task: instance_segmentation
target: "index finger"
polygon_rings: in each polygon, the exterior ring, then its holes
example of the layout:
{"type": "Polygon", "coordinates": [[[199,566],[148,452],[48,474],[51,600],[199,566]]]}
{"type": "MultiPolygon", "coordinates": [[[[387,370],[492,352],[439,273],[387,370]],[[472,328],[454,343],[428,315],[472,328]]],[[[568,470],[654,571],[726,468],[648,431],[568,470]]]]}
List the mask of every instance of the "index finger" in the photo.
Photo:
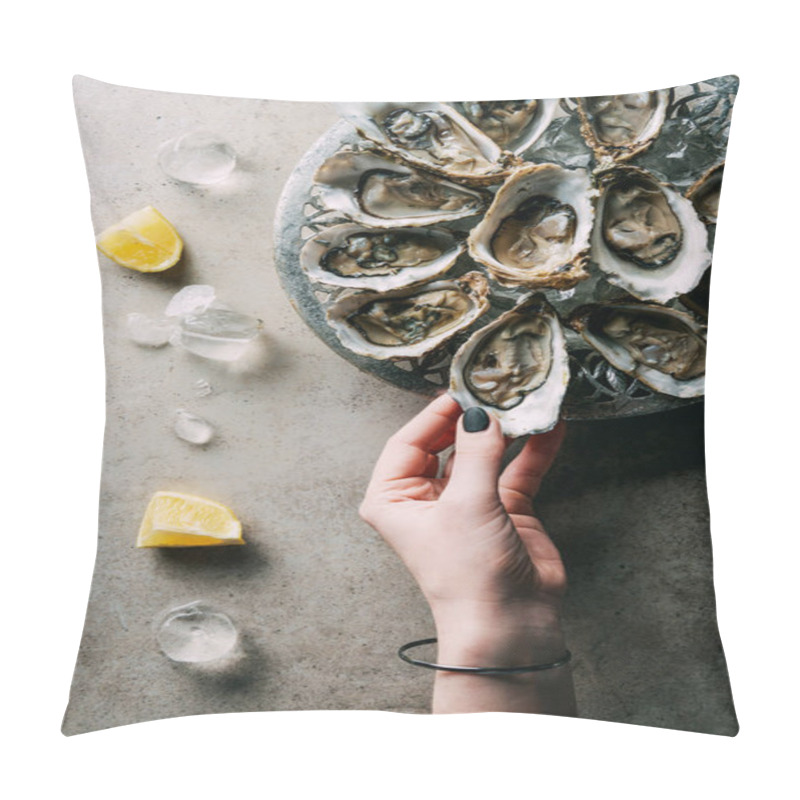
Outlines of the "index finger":
{"type": "Polygon", "coordinates": [[[530,513],[534,499],[538,493],[542,480],[550,468],[559,450],[566,431],[566,424],[561,420],[552,430],[546,433],[533,435],[528,439],[520,452],[507,466],[500,477],[499,484],[500,496],[508,513],[530,513]]]}
{"type": "Polygon", "coordinates": [[[462,412],[460,405],[448,395],[444,394],[434,400],[389,439],[377,462],[372,475],[372,482],[422,476],[428,467],[430,456],[450,446],[454,441],[456,423],[462,412]]]}

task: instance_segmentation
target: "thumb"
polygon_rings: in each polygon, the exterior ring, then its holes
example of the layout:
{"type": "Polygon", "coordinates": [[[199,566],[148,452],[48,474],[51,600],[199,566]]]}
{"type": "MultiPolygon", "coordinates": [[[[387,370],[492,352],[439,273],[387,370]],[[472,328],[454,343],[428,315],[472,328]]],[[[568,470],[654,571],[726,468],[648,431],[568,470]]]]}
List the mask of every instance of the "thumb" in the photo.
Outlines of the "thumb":
{"type": "Polygon", "coordinates": [[[458,423],[451,475],[443,495],[451,499],[473,500],[478,499],[494,499],[498,497],[498,479],[501,463],[505,450],[505,441],[498,420],[481,408],[474,407],[467,410],[458,423]]]}

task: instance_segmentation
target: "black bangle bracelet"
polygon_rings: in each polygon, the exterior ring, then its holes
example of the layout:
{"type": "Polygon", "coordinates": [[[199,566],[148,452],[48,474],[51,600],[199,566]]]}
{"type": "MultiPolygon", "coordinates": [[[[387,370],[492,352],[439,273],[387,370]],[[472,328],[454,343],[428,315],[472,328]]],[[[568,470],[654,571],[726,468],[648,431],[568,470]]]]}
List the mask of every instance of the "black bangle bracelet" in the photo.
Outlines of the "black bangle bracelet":
{"type": "Polygon", "coordinates": [[[512,674],[542,671],[557,668],[565,665],[570,661],[572,656],[569,650],[558,660],[548,663],[515,667],[480,667],[448,666],[412,658],[406,655],[407,651],[413,648],[438,642],[437,638],[429,638],[421,640],[413,641],[402,646],[398,651],[399,658],[410,664],[430,669],[473,674],[512,674]]]}

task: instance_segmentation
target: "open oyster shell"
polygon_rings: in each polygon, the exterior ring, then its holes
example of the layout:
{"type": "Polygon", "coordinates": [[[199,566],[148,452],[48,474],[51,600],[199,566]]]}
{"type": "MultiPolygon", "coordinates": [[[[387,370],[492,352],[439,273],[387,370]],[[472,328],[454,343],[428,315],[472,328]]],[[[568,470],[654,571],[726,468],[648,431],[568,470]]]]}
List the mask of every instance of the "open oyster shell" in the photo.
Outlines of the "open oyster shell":
{"type": "Polygon", "coordinates": [[[462,330],[468,327],[489,308],[489,288],[487,279],[480,272],[471,272],[457,278],[389,291],[367,291],[348,293],[332,305],[327,312],[327,321],[345,347],[360,355],[382,360],[420,357],[434,350],[462,330]]]}
{"type": "Polygon", "coordinates": [[[323,230],[307,241],[300,252],[300,265],[311,280],[329,285],[385,291],[426,281],[443,274],[452,266],[465,249],[466,243],[447,228],[421,228],[380,230],[356,224],[341,224],[323,230]]]}
{"type": "Polygon", "coordinates": [[[709,224],[717,224],[718,210],[724,170],[724,161],[709,170],[686,192],[686,197],[693,203],[694,207],[702,221],[709,224]]]}
{"type": "Polygon", "coordinates": [[[352,103],[339,105],[339,112],[354,125],[359,134],[375,143],[380,149],[397,156],[410,164],[448,178],[478,184],[497,183],[508,173],[508,160],[495,142],[450,106],[435,102],[425,103],[352,103]]]}
{"type": "Polygon", "coordinates": [[[641,169],[629,166],[619,166],[595,175],[601,190],[596,209],[596,220],[591,239],[591,259],[606,274],[607,280],[640,299],[664,303],[690,290],[696,285],[711,262],[711,254],[707,246],[708,235],[691,202],[676,191],[641,169]]]}
{"type": "Polygon", "coordinates": [[[676,397],[689,398],[704,395],[706,346],[705,329],[689,315],[668,307],[649,304],[620,302],[608,304],[587,305],[576,309],[570,319],[570,325],[612,365],[658,392],[676,397]]]}
{"type": "Polygon", "coordinates": [[[567,351],[564,334],[555,311],[540,295],[527,298],[470,337],[454,356],[451,364],[450,393],[464,409],[474,406],[481,406],[498,418],[505,435],[515,436],[548,431],[558,422],[561,404],[570,378],[567,351]]]}
{"type": "Polygon", "coordinates": [[[327,209],[338,211],[353,221],[380,228],[420,226],[432,225],[478,214],[485,208],[486,200],[482,193],[411,167],[399,161],[370,152],[342,151],[328,158],[315,173],[314,182],[318,188],[320,199],[327,209]]]}
{"type": "Polygon", "coordinates": [[[501,186],[481,222],[471,231],[468,244],[470,255],[477,261],[485,265],[497,281],[508,286],[566,289],[589,277],[585,269],[590,249],[589,241],[594,217],[593,201],[597,194],[586,171],[582,169],[566,169],[558,165],[546,163],[521,167],[501,186]]]}
{"type": "Polygon", "coordinates": [[[712,267],[709,267],[699,282],[689,293],[681,295],[679,299],[682,304],[698,316],[707,320],[709,315],[710,283],[712,267]]]}
{"type": "Polygon", "coordinates": [[[558,100],[531,100],[509,101],[468,101],[453,103],[454,107],[474,125],[480,129],[501,148],[519,155],[534,144],[546,129],[550,123],[558,106],[558,100]]]}
{"type": "Polygon", "coordinates": [[[577,99],[577,109],[580,117],[582,135],[601,163],[628,159],[648,148],[658,135],[665,120],[672,97],[672,90],[657,91],[609,96],[597,96],[577,99]]]}

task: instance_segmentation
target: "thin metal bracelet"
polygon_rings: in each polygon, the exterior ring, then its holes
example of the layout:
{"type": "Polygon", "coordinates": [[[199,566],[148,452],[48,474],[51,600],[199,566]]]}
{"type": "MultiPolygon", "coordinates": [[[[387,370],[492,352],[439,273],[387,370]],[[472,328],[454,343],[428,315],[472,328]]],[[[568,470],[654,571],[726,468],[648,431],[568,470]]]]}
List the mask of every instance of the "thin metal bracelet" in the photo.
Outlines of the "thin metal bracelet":
{"type": "Polygon", "coordinates": [[[428,638],[408,643],[399,648],[398,653],[399,658],[410,664],[430,669],[462,673],[479,674],[512,674],[536,672],[553,669],[566,665],[571,660],[572,654],[568,649],[559,660],[548,663],[515,667],[472,667],[443,665],[412,658],[406,655],[407,651],[413,648],[425,645],[437,643],[437,638],[428,638]]]}

